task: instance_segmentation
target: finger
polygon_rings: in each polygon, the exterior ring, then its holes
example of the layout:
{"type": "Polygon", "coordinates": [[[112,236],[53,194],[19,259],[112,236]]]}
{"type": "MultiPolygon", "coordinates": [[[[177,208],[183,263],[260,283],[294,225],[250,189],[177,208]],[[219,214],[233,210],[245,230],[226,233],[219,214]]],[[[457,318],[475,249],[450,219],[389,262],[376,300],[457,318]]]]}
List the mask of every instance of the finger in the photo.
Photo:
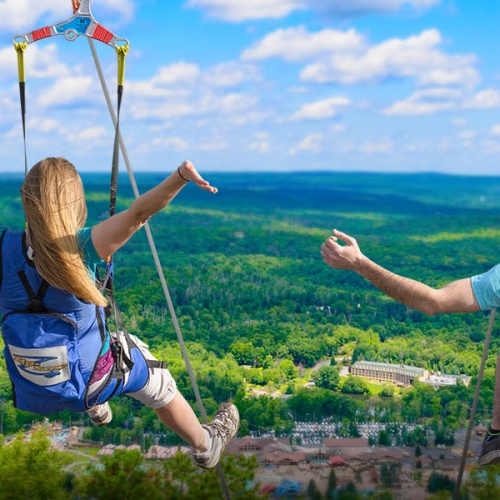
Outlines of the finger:
{"type": "Polygon", "coordinates": [[[210,186],[208,183],[204,185],[199,185],[199,187],[205,190],[214,194],[215,194],[219,191],[218,190],[216,187],[210,186]]]}
{"type": "Polygon", "coordinates": [[[337,253],[337,250],[335,246],[339,246],[337,244],[333,242],[333,245],[326,243],[322,248],[321,253],[325,259],[330,259],[334,258],[337,253]]]}
{"type": "Polygon", "coordinates": [[[336,237],[330,237],[325,241],[324,245],[332,249],[337,247],[340,246],[336,237]]]}
{"type": "Polygon", "coordinates": [[[348,245],[354,245],[355,243],[355,239],[345,233],[342,232],[335,229],[333,231],[335,236],[344,242],[348,245]]]}

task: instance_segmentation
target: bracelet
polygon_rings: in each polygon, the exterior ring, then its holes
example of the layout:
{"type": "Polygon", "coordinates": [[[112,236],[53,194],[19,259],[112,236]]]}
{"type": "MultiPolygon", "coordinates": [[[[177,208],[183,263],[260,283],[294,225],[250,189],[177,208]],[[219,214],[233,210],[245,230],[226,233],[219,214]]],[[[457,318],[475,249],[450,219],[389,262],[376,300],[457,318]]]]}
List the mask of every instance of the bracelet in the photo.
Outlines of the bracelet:
{"type": "Polygon", "coordinates": [[[179,175],[181,178],[182,179],[186,182],[189,182],[189,179],[187,179],[181,174],[180,169],[180,165],[177,169],[177,171],[179,175]]]}

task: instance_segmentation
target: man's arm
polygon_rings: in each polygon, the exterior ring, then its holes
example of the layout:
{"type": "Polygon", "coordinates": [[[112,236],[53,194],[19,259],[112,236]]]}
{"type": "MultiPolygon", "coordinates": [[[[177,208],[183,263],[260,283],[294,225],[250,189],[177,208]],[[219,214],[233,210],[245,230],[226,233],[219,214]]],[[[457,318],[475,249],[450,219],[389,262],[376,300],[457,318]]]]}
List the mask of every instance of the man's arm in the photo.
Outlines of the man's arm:
{"type": "Polygon", "coordinates": [[[441,313],[472,312],[478,312],[480,308],[473,291],[470,278],[463,279],[455,281],[439,289],[435,289],[415,280],[401,276],[391,272],[372,261],[363,255],[355,239],[335,229],[332,237],[328,238],[322,246],[321,254],[326,264],[333,268],[351,270],[364,277],[384,293],[407,306],[429,315],[441,313]],[[341,240],[344,244],[340,244],[337,240],[341,240]]]}
{"type": "Polygon", "coordinates": [[[169,204],[186,184],[190,180],[197,184],[200,188],[212,193],[217,193],[217,188],[210,185],[208,181],[204,180],[197,171],[191,162],[185,161],[181,166],[162,182],[136,199],[129,209],[119,213],[93,227],[92,232],[92,241],[99,257],[104,259],[113,254],[150,218],[169,204]]]}

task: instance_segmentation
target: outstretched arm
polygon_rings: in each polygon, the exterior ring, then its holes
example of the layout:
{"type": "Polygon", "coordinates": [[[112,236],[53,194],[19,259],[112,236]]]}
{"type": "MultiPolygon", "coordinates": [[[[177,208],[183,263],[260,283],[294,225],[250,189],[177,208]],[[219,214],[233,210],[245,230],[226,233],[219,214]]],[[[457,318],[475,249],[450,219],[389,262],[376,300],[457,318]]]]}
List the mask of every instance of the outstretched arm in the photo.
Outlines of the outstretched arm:
{"type": "Polygon", "coordinates": [[[130,208],[113,216],[93,227],[92,232],[92,240],[99,257],[106,258],[115,252],[151,217],[168,205],[190,180],[203,189],[211,193],[217,193],[217,188],[210,185],[208,181],[204,180],[191,162],[185,161],[168,177],[158,185],[136,199],[130,208]]]}
{"type": "Polygon", "coordinates": [[[479,306],[472,289],[470,278],[455,281],[439,289],[432,288],[418,281],[395,274],[382,267],[363,255],[355,239],[342,232],[334,230],[333,235],[326,240],[321,249],[321,255],[326,264],[333,268],[348,270],[352,270],[365,278],[383,292],[398,301],[412,308],[429,315],[441,313],[464,312],[475,312],[480,310],[479,306]]]}

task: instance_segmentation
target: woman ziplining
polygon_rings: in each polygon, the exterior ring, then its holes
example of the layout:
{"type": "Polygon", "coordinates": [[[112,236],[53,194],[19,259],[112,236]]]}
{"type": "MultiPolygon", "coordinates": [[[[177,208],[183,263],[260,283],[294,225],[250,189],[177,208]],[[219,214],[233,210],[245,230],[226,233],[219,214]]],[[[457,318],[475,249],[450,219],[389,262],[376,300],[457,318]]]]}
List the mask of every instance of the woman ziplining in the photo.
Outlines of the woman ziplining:
{"type": "MultiPolygon", "coordinates": [[[[62,158],[48,158],[27,169],[23,95],[21,92],[26,176],[20,191],[27,224],[25,231],[2,230],[0,245],[1,254],[0,306],[7,367],[12,382],[15,406],[24,410],[47,415],[63,410],[86,412],[96,426],[111,422],[112,415],[108,400],[121,394],[131,396],[154,410],[162,422],[191,445],[194,462],[202,468],[213,468],[218,464],[227,443],[238,432],[239,416],[236,407],[229,403],[222,404],[209,424],[200,424],[192,409],[178,390],[169,370],[151,354],[144,343],[124,330],[110,333],[104,309],[109,303],[96,285],[95,276],[97,265],[114,254],[151,217],[170,203],[189,180],[208,192],[216,193],[217,189],[204,180],[190,162],[184,162],[160,184],[136,199],[129,209],[114,215],[113,199],[109,218],[93,227],[86,227],[87,208],[81,179],[73,164],[62,158]]],[[[74,15],[68,22],[13,38],[19,58],[20,83],[24,83],[23,54],[28,43],[52,34],[64,34],[69,41],[80,35],[96,38],[112,46],[119,39],[103,28],[99,33],[110,33],[104,39],[95,36],[97,24],[90,13],[89,0],[73,3],[74,15]]],[[[118,131],[117,125],[113,161],[112,192],[117,171],[118,131]]],[[[119,57],[119,87],[123,85],[124,50],[117,50],[119,57]]],[[[114,301],[111,293],[109,301],[113,307],[114,301]]]]}
{"type": "Polygon", "coordinates": [[[4,229],[2,235],[0,306],[7,367],[13,386],[14,401],[17,408],[46,415],[64,410],[85,411],[96,426],[111,422],[112,415],[108,400],[121,394],[126,394],[154,410],[162,422],[191,445],[195,463],[204,468],[215,468],[228,441],[236,434],[239,423],[238,411],[233,404],[222,404],[210,424],[201,425],[192,409],[177,389],[175,382],[167,368],[153,357],[145,344],[136,337],[121,331],[111,335],[107,327],[104,308],[108,303],[91,278],[97,266],[103,259],[117,251],[147,220],[170,203],[190,180],[206,191],[216,194],[217,190],[204,180],[190,162],[185,162],[161,183],[138,198],[129,208],[92,227],[85,227],[87,211],[82,182],[74,166],[63,158],[46,158],[31,168],[21,188],[21,196],[28,228],[20,233],[4,229]]]}

